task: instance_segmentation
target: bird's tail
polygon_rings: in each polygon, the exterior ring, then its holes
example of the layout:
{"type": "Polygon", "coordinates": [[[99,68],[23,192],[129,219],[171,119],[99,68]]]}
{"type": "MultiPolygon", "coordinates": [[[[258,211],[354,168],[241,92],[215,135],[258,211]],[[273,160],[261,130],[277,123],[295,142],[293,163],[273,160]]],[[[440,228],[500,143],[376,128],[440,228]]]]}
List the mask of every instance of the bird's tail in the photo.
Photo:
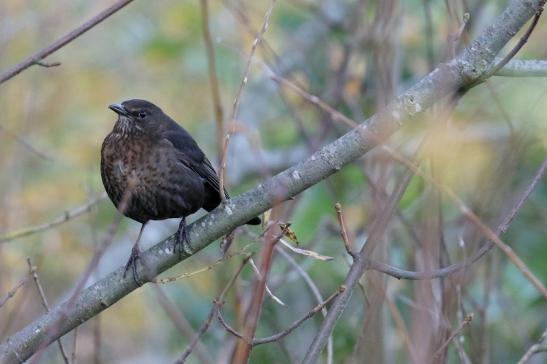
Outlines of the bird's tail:
{"type": "Polygon", "coordinates": [[[248,225],[260,225],[261,223],[261,219],[258,217],[256,217],[252,219],[249,221],[245,223],[248,225]]]}

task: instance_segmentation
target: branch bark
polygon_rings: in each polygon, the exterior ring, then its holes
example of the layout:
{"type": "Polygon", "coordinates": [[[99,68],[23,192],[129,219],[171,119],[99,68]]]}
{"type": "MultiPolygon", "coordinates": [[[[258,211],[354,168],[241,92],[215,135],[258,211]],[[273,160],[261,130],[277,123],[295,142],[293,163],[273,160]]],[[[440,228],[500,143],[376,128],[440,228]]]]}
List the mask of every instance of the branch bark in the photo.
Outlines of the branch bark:
{"type": "Polygon", "coordinates": [[[58,66],[60,63],[47,64],[41,61],[48,56],[66,45],[103,21],[125,6],[132,2],[134,0],[119,0],[114,4],[101,12],[77,28],[71,31],[48,46],[33,54],[0,75],[0,84],[12,78],[33,65],[40,65],[46,67],[58,66]]]}
{"type": "MultiPolygon", "coordinates": [[[[175,237],[170,237],[143,253],[148,268],[158,274],[194,254],[233,229],[278,203],[301,192],[340,170],[344,166],[370,151],[378,143],[365,130],[371,131],[383,139],[388,137],[414,116],[460,88],[476,81],[490,68],[495,56],[512,37],[544,4],[546,0],[513,0],[493,24],[489,27],[456,58],[439,66],[384,109],[370,118],[362,125],[322,148],[306,159],[238,197],[223,202],[219,207],[190,226],[188,232],[193,249],[180,256],[172,254],[175,237]]],[[[123,278],[123,266],[81,292],[72,305],[63,302],[0,344],[0,363],[17,363],[31,357],[41,345],[49,344],[112,305],[138,287],[130,276],[123,278]]],[[[305,363],[315,363],[329,335],[324,335],[314,343],[314,350],[306,357],[305,363]]],[[[325,321],[330,327],[322,325],[322,332],[332,329],[341,311],[331,310],[328,315],[335,315],[325,321]]],[[[351,293],[349,289],[336,300],[335,305],[345,297],[351,293]]],[[[146,276],[145,272],[139,267],[140,277],[146,276]]]]}

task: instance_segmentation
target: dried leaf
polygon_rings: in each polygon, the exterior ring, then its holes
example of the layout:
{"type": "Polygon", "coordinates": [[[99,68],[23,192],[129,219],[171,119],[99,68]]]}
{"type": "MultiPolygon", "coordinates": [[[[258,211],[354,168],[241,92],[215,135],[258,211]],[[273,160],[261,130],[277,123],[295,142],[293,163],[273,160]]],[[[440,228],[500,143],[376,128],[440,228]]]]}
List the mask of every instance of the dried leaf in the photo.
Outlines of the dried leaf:
{"type": "Polygon", "coordinates": [[[324,261],[328,261],[333,259],[333,257],[329,256],[322,255],[316,252],[309,250],[299,248],[295,247],[284,239],[280,239],[281,243],[292,251],[298,254],[304,255],[318,260],[324,261]]]}

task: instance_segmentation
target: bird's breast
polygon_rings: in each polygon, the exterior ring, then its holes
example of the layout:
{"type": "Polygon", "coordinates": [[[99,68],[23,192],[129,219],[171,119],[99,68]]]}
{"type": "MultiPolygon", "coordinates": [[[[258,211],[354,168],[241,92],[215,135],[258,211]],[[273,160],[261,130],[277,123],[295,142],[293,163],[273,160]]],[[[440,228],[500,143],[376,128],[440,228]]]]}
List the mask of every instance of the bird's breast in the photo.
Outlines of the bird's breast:
{"type": "Polygon", "coordinates": [[[129,205],[124,214],[138,221],[185,216],[198,210],[203,205],[203,180],[187,167],[181,163],[174,148],[168,144],[155,142],[145,139],[133,138],[112,137],[106,139],[103,145],[101,163],[101,173],[105,187],[110,198],[118,208],[122,200],[129,194],[129,205]]]}

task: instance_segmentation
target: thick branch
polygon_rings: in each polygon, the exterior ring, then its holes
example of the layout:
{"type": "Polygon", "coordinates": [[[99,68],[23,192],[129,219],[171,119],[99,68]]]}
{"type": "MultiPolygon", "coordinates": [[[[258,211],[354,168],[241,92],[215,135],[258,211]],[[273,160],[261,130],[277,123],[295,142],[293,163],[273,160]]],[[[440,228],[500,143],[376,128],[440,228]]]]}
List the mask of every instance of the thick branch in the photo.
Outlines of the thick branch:
{"type": "MultiPolygon", "coordinates": [[[[224,202],[219,207],[190,226],[188,231],[193,250],[180,256],[172,255],[174,237],[169,238],[142,253],[148,267],[157,275],[202,249],[237,226],[284,200],[301,192],[331,175],[372,149],[376,144],[376,139],[364,132],[363,127],[383,138],[390,136],[416,113],[424,110],[459,88],[475,81],[487,70],[499,51],[535,12],[544,1],[513,1],[499,18],[457,58],[438,67],[393,102],[389,107],[370,118],[366,123],[322,148],[305,160],[279,174],[245,194],[224,202]]],[[[17,333],[0,345],[0,363],[14,363],[27,359],[45,342],[50,343],[104,310],[137,288],[132,277],[123,278],[123,266],[81,292],[72,305],[62,303],[17,333]]],[[[315,344],[318,349],[307,362],[314,363],[325,342],[320,342],[315,344]]],[[[141,267],[140,276],[146,275],[141,267]]]]}

